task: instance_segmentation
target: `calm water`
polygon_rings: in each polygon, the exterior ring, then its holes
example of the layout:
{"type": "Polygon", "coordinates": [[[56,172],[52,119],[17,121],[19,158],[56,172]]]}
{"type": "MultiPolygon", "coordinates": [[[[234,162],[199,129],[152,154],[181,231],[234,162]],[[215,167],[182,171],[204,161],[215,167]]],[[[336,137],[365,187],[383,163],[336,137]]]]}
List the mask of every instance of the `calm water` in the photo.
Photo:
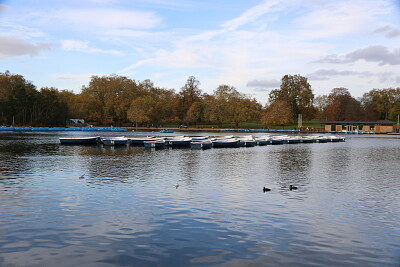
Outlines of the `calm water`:
{"type": "Polygon", "coordinates": [[[149,151],[139,147],[119,148],[72,146],[60,146],[58,140],[60,136],[87,135],[91,133],[4,133],[0,134],[0,266],[247,266],[400,266],[400,138],[387,136],[348,136],[345,143],[305,144],[210,150],[172,149],[149,151]],[[294,192],[288,189],[290,183],[300,188],[294,192]],[[262,193],[263,186],[271,187],[272,192],[262,193]]]}

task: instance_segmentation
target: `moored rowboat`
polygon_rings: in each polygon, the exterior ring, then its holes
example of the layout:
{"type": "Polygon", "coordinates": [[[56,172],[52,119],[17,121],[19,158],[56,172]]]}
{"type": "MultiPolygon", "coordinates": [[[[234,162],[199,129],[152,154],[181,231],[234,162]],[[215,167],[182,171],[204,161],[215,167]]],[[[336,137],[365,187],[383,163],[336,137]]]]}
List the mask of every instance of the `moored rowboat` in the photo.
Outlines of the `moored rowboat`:
{"type": "Polygon", "coordinates": [[[98,136],[94,137],[88,137],[70,138],[59,138],[61,144],[83,144],[81,145],[88,144],[96,144],[99,142],[100,138],[101,137],[98,136]]]}

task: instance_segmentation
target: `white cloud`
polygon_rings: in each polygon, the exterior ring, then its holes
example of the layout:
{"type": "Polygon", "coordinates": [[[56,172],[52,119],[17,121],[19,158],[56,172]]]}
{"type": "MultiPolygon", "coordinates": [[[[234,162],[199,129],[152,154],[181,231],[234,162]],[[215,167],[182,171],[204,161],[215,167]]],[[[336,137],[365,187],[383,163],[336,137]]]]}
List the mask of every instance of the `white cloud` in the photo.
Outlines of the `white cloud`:
{"type": "Polygon", "coordinates": [[[275,6],[281,2],[282,1],[276,1],[266,0],[261,3],[261,4],[254,6],[243,13],[238,17],[228,21],[222,24],[222,27],[228,30],[235,30],[241,26],[242,26],[255,21],[260,17],[271,11],[271,8],[275,6]]]}
{"type": "Polygon", "coordinates": [[[94,74],[58,74],[54,76],[56,77],[55,78],[60,80],[69,81],[75,81],[80,82],[85,81],[85,82],[90,80],[93,75],[96,75],[94,74]]]}
{"type": "Polygon", "coordinates": [[[400,48],[390,51],[386,46],[375,45],[377,46],[371,46],[364,48],[358,49],[345,55],[337,55],[335,54],[326,56],[326,57],[320,60],[316,61],[316,63],[325,63],[342,64],[353,63],[357,61],[362,60],[369,62],[374,62],[379,63],[380,66],[385,65],[400,65],[400,48]]]}
{"type": "Polygon", "coordinates": [[[20,25],[10,22],[3,21],[3,22],[0,27],[0,33],[4,36],[23,36],[24,39],[33,38],[38,38],[46,36],[43,32],[37,29],[30,27],[20,25]]]}
{"type": "Polygon", "coordinates": [[[394,81],[395,80],[393,72],[378,72],[364,71],[344,70],[340,70],[340,71],[332,69],[320,69],[312,73],[307,75],[307,77],[311,80],[328,80],[334,77],[339,76],[343,77],[344,76],[350,76],[355,78],[358,77],[363,78],[367,78],[376,77],[382,82],[394,81]]]}
{"type": "Polygon", "coordinates": [[[115,28],[148,29],[158,26],[161,22],[161,18],[157,16],[154,12],[143,12],[130,10],[126,10],[107,8],[92,8],[90,9],[68,9],[58,12],[58,16],[72,23],[81,27],[115,28]]]}
{"type": "Polygon", "coordinates": [[[400,29],[395,27],[389,26],[391,25],[388,25],[381,27],[375,30],[374,33],[385,33],[385,36],[389,38],[393,38],[398,37],[400,36],[400,29]]]}
{"type": "Polygon", "coordinates": [[[348,34],[367,32],[370,30],[371,25],[374,25],[376,16],[381,15],[387,12],[384,2],[376,1],[353,0],[351,1],[319,1],[316,6],[310,6],[312,11],[303,16],[300,17],[297,21],[298,28],[302,30],[305,37],[310,38],[324,38],[335,37],[348,34]]]}
{"type": "Polygon", "coordinates": [[[275,88],[280,86],[281,84],[280,80],[272,79],[270,80],[253,80],[248,82],[247,85],[247,86],[252,87],[256,87],[271,88],[275,88]]]}
{"type": "Polygon", "coordinates": [[[15,56],[21,56],[25,55],[36,56],[42,51],[46,50],[50,50],[53,46],[51,44],[39,43],[36,44],[28,42],[22,39],[14,37],[0,37],[0,59],[3,58],[15,56]]]}
{"type": "Polygon", "coordinates": [[[76,51],[90,53],[100,53],[118,55],[120,56],[124,54],[123,53],[119,51],[115,50],[108,50],[95,48],[89,47],[89,43],[88,41],[70,40],[65,40],[61,41],[61,47],[65,50],[76,51]]]}
{"type": "Polygon", "coordinates": [[[10,7],[6,5],[2,4],[0,4],[0,13],[5,12],[8,10],[9,10],[10,7]]]}

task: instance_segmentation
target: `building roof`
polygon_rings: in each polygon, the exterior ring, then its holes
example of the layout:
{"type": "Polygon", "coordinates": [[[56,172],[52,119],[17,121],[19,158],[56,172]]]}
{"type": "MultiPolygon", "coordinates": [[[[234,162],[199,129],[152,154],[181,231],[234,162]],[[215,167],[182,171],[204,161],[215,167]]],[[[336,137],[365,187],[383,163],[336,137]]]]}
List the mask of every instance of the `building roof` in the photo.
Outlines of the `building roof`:
{"type": "Polygon", "coordinates": [[[372,125],[394,125],[394,123],[392,122],[380,122],[362,121],[326,121],[325,124],[334,124],[339,125],[344,124],[349,125],[347,124],[357,125],[355,124],[372,125]]]}

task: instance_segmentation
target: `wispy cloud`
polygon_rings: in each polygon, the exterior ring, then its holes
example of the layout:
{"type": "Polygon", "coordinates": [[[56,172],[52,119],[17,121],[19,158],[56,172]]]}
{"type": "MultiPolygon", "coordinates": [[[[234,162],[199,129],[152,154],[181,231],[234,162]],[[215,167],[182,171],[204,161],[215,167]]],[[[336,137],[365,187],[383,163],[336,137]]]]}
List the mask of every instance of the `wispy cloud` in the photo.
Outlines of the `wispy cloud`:
{"type": "Polygon", "coordinates": [[[260,4],[252,7],[243,13],[239,16],[222,24],[222,27],[227,30],[235,30],[242,26],[255,21],[260,17],[271,11],[271,8],[282,2],[277,0],[273,1],[268,0],[270,1],[265,0],[260,4]]]}
{"type": "Polygon", "coordinates": [[[46,50],[50,50],[54,45],[43,43],[36,43],[38,44],[28,42],[22,39],[14,37],[0,37],[0,59],[3,58],[15,56],[21,56],[25,55],[36,56],[42,51],[46,50]]]}
{"type": "Polygon", "coordinates": [[[311,39],[324,38],[329,38],[352,34],[358,34],[370,31],[370,26],[376,24],[376,16],[379,16],[388,12],[388,8],[383,1],[345,0],[339,1],[310,1],[310,11],[297,18],[297,23],[296,28],[302,31],[304,36],[311,39]]]}
{"type": "MultiPolygon", "coordinates": [[[[257,36],[257,34],[244,31],[238,31],[238,28],[255,21],[262,16],[271,11],[273,7],[282,2],[277,0],[275,1],[264,1],[260,4],[250,8],[237,17],[222,23],[218,29],[206,30],[195,34],[184,36],[171,44],[174,45],[172,50],[163,49],[158,51],[154,57],[138,61],[124,69],[123,72],[129,71],[140,66],[156,63],[160,65],[187,68],[210,68],[219,69],[227,67],[231,68],[235,65],[247,65],[243,62],[245,53],[243,50],[246,46],[243,42],[247,39],[257,36]],[[219,61],[224,62],[231,61],[228,66],[214,63],[219,61]],[[221,48],[221,45],[226,44],[226,39],[230,39],[230,43],[226,48],[221,48]],[[220,40],[209,41],[218,36],[225,36],[220,40]],[[230,54],[235,55],[233,58],[230,54]],[[241,53],[237,52],[241,49],[241,53]]],[[[116,31],[122,34],[139,34],[138,32],[126,31],[116,31]]]]}
{"type": "Polygon", "coordinates": [[[93,75],[97,75],[95,74],[58,74],[54,75],[55,78],[60,80],[69,81],[86,81],[90,80],[93,75]]]}
{"type": "Polygon", "coordinates": [[[126,10],[106,8],[91,8],[89,9],[70,9],[62,10],[59,14],[63,19],[69,21],[75,25],[78,25],[86,27],[115,28],[151,29],[155,27],[161,23],[161,18],[153,12],[143,12],[131,10],[126,10]]]}
{"type": "Polygon", "coordinates": [[[23,36],[24,39],[31,38],[35,38],[44,37],[45,35],[46,34],[39,30],[34,28],[16,24],[11,22],[6,22],[4,21],[0,26],[0,31],[1,35],[6,36],[23,36]]]}
{"type": "Polygon", "coordinates": [[[76,51],[88,53],[100,53],[118,55],[120,56],[124,54],[123,53],[119,51],[115,50],[108,50],[89,47],[89,43],[88,41],[70,40],[64,40],[62,41],[61,42],[61,47],[65,50],[76,51]]]}

